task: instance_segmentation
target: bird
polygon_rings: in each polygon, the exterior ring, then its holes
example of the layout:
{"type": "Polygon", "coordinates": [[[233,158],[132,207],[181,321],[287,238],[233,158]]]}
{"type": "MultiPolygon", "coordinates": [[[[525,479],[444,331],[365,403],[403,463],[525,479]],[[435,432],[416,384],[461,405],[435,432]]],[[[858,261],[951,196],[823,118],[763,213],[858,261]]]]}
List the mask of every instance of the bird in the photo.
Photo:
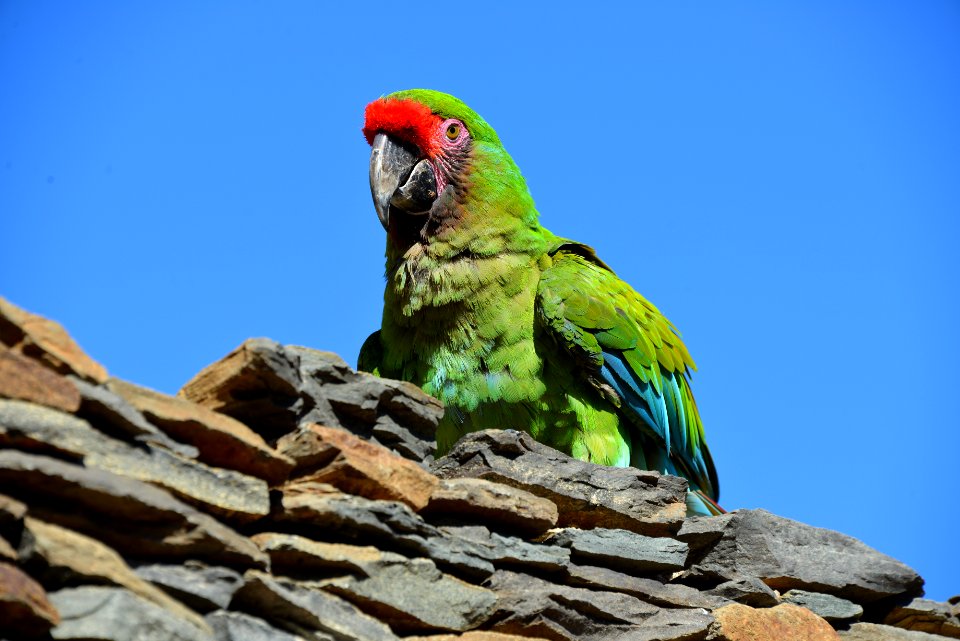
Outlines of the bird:
{"type": "Polygon", "coordinates": [[[487,429],[516,429],[575,458],[607,466],[634,467],[687,478],[687,514],[719,515],[719,482],[690,385],[694,363],[676,328],[659,310],[625,282],[585,244],[554,235],[539,223],[539,214],[521,172],[492,127],[459,98],[429,89],[408,89],[383,96],[366,105],[362,131],[371,148],[369,178],[375,211],[386,233],[386,281],[381,327],[362,344],[357,369],[415,384],[444,403],[445,412],[436,432],[438,456],[448,451],[466,433],[487,429]]]}

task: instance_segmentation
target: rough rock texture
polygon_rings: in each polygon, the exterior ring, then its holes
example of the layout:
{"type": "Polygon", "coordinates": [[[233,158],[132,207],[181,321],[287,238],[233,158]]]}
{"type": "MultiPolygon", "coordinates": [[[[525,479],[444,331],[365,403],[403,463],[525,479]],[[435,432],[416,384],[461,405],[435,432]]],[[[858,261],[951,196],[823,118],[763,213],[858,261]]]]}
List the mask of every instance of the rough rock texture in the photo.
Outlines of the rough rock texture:
{"type": "Polygon", "coordinates": [[[444,411],[440,403],[409,383],[380,379],[369,374],[354,371],[339,357],[334,354],[297,346],[283,346],[267,339],[250,339],[224,358],[203,370],[181,389],[180,396],[203,406],[243,421],[272,441],[302,424],[311,423],[343,427],[360,436],[381,444],[408,458],[418,461],[432,461],[436,449],[434,433],[444,411]]]}
{"type": "Polygon", "coordinates": [[[838,636],[845,641],[944,641],[945,637],[917,631],[912,631],[886,625],[862,622],[854,624],[847,629],[841,629],[838,636]]]}
{"type": "Polygon", "coordinates": [[[106,370],[83,352],[61,325],[53,321],[28,312],[0,297],[0,342],[13,351],[31,358],[59,374],[74,374],[85,380],[96,383],[105,383],[108,377],[106,370]]]}
{"type": "Polygon", "coordinates": [[[663,609],[626,594],[616,592],[596,591],[556,584],[527,575],[498,570],[488,582],[489,587],[498,595],[497,608],[493,615],[492,629],[506,633],[570,640],[619,639],[655,640],[702,638],[713,619],[704,610],[690,609],[663,609]]]}
{"type": "Polygon", "coordinates": [[[956,606],[920,598],[916,598],[907,603],[893,608],[882,622],[886,624],[906,629],[942,635],[960,639],[960,619],[956,606]]]}
{"type": "Polygon", "coordinates": [[[26,537],[21,543],[20,555],[22,563],[48,586],[65,586],[86,583],[107,584],[126,588],[133,593],[169,610],[171,614],[187,621],[202,629],[208,627],[199,616],[155,586],[139,577],[125,562],[119,554],[98,541],[64,528],[28,517],[26,521],[26,537]]]}
{"type": "Polygon", "coordinates": [[[782,595],[782,601],[807,608],[829,622],[834,623],[852,622],[860,618],[863,614],[863,608],[851,601],[830,595],[795,589],[789,591],[782,595]]]}
{"type": "Polygon", "coordinates": [[[211,641],[213,633],[205,623],[202,629],[180,618],[172,616],[168,611],[124,589],[110,587],[85,586],[65,589],[50,594],[51,601],[60,613],[63,621],[50,632],[53,639],[100,639],[114,641],[211,641]]]}
{"type": "Polygon", "coordinates": [[[349,603],[317,587],[287,579],[275,578],[258,571],[250,571],[245,576],[244,586],[235,595],[234,604],[242,610],[261,616],[277,626],[306,636],[316,632],[321,634],[320,638],[343,639],[353,641],[367,641],[392,640],[397,638],[385,624],[365,614],[349,603]]]}
{"type": "Polygon", "coordinates": [[[603,528],[588,530],[569,528],[560,531],[547,540],[557,545],[569,548],[575,560],[640,573],[658,571],[678,571],[684,569],[689,547],[684,543],[665,537],[649,537],[622,530],[603,528]]]}
{"type": "Polygon", "coordinates": [[[122,553],[161,558],[204,558],[244,567],[263,566],[267,559],[250,541],[208,515],[183,503],[164,491],[136,480],[97,470],[90,470],[54,459],[11,450],[0,450],[0,489],[23,497],[29,504],[31,513],[45,520],[85,533],[106,543],[122,553]]]}
{"type": "Polygon", "coordinates": [[[8,563],[0,562],[0,621],[4,621],[4,632],[23,637],[40,636],[61,621],[59,612],[50,602],[42,586],[21,570],[8,563]]]}
{"type": "Polygon", "coordinates": [[[718,609],[714,613],[715,620],[708,639],[722,641],[782,641],[788,639],[792,641],[835,641],[839,639],[837,632],[824,620],[809,610],[795,605],[783,604],[767,609],[756,609],[740,604],[732,604],[718,609]]]}
{"type": "Polygon", "coordinates": [[[465,435],[443,458],[433,464],[433,471],[442,478],[473,477],[494,481],[522,489],[552,501],[558,506],[560,526],[588,529],[596,527],[618,528],[655,536],[674,534],[681,526],[686,510],[685,499],[686,481],[678,477],[664,476],[654,471],[608,467],[572,459],[520,432],[488,430],[465,435]]]}
{"type": "Polygon", "coordinates": [[[239,612],[233,611],[219,610],[208,615],[207,620],[214,632],[217,641],[304,641],[304,637],[287,633],[272,626],[261,619],[239,612]]]}
{"type": "Polygon", "coordinates": [[[334,354],[253,339],[202,372],[174,397],[111,378],[56,325],[0,300],[0,637],[9,641],[67,639],[265,641],[419,640],[508,641],[535,639],[678,641],[794,639],[933,641],[960,637],[960,604],[922,600],[922,581],[911,569],[849,537],[755,510],[685,519],[685,480],[652,472],[604,467],[571,459],[515,431],[472,433],[435,462],[433,434],[443,410],[438,402],[408,384],[355,372],[334,354]]]}
{"type": "Polygon", "coordinates": [[[79,409],[81,400],[79,391],[69,380],[56,374],[33,360],[22,355],[0,344],[0,397],[22,400],[73,413],[79,409]]]}
{"type": "Polygon", "coordinates": [[[266,445],[262,437],[241,422],[186,401],[116,379],[111,379],[108,384],[109,389],[122,397],[172,437],[186,442],[198,448],[200,460],[215,466],[226,466],[273,483],[281,482],[288,476],[293,466],[293,461],[266,445]]]}
{"type": "Polygon", "coordinates": [[[196,611],[205,613],[221,608],[227,608],[234,594],[243,584],[242,575],[232,569],[218,566],[208,566],[195,561],[187,561],[181,565],[152,564],[139,566],[135,570],[139,577],[154,584],[196,611]]]}
{"type": "Polygon", "coordinates": [[[687,571],[687,577],[695,582],[739,579],[743,577],[758,577],[769,586],[780,591],[797,588],[854,598],[858,602],[868,602],[896,595],[916,595],[922,591],[922,579],[908,566],[876,551],[853,538],[836,532],[810,526],[777,516],[763,510],[743,510],[727,515],[721,525],[721,538],[704,556],[687,571]]]}
{"type": "Polygon", "coordinates": [[[279,439],[277,448],[297,463],[296,476],[301,479],[330,484],[346,492],[372,499],[395,500],[405,503],[416,511],[426,506],[438,484],[438,479],[415,463],[397,456],[381,445],[364,440],[341,429],[314,424],[308,424],[279,439]]]}
{"type": "Polygon", "coordinates": [[[158,485],[191,502],[201,504],[221,515],[247,522],[265,515],[269,512],[268,488],[263,481],[231,470],[214,468],[182,457],[166,449],[147,445],[135,446],[109,437],[92,427],[87,421],[59,411],[19,401],[0,400],[0,446],[9,446],[79,460],[88,468],[99,469],[158,485]]]}
{"type": "Polygon", "coordinates": [[[496,595],[486,588],[475,586],[440,572],[430,559],[409,559],[392,557],[390,561],[368,571],[367,577],[350,576],[329,580],[323,587],[341,596],[388,623],[394,629],[401,632],[413,632],[435,630],[462,631],[476,627],[487,620],[497,600],[496,595]]]}
{"type": "Polygon", "coordinates": [[[552,501],[537,496],[527,491],[478,478],[454,478],[441,480],[438,487],[434,489],[424,513],[435,518],[450,517],[457,520],[474,522],[530,536],[540,535],[556,525],[558,520],[558,508],[552,501]]]}
{"type": "Polygon", "coordinates": [[[727,581],[705,592],[707,594],[714,595],[753,607],[774,607],[780,602],[776,592],[768,586],[760,579],[756,577],[749,576],[738,579],[727,581]]]}

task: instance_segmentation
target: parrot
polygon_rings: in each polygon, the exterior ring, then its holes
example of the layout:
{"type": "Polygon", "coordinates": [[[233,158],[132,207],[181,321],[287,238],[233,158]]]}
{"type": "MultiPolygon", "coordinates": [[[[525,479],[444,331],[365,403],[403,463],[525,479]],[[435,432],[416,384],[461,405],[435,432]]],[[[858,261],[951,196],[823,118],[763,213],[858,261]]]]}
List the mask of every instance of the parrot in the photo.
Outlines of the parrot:
{"type": "Polygon", "coordinates": [[[361,346],[357,369],[413,383],[444,403],[445,411],[436,431],[437,455],[445,454],[466,433],[488,429],[515,429],[577,459],[608,466],[633,467],[681,476],[688,480],[687,515],[720,515],[718,478],[689,381],[695,365],[676,328],[659,310],[625,282],[587,245],[554,235],[539,223],[539,215],[522,174],[492,126],[455,96],[433,90],[409,89],[382,96],[366,105],[362,131],[370,147],[369,182],[377,216],[386,232],[386,282],[381,326],[361,346]]]}

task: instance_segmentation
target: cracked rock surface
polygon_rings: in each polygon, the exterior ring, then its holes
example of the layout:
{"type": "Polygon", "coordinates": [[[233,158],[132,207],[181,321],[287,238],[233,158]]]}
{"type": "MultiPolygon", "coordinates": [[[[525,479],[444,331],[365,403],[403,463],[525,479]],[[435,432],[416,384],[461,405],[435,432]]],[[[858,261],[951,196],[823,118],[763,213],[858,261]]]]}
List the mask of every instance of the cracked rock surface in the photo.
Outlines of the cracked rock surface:
{"type": "Polygon", "coordinates": [[[81,350],[62,327],[0,299],[0,636],[11,641],[56,639],[254,641],[396,640],[439,641],[605,640],[680,641],[787,639],[934,641],[960,637],[960,605],[923,599],[922,580],[911,568],[843,534],[798,523],[761,510],[742,510],[716,517],[685,518],[685,480],[633,468],[610,468],[572,459],[514,430],[470,433],[439,459],[433,437],[444,407],[414,386],[355,371],[335,354],[253,338],[200,372],[173,397],[116,379],[81,350]]]}

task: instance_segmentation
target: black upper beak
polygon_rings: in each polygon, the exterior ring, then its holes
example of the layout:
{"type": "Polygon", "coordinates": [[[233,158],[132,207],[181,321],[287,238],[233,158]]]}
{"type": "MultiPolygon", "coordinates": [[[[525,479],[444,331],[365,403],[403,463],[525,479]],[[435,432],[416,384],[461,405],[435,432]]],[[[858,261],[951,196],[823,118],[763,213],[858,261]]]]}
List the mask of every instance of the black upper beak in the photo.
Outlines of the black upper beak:
{"type": "Polygon", "coordinates": [[[371,191],[378,217],[385,229],[388,229],[391,206],[408,214],[422,215],[428,212],[437,196],[436,178],[431,161],[425,158],[418,161],[417,156],[408,147],[383,132],[376,134],[373,142],[370,160],[370,181],[371,191]]]}

